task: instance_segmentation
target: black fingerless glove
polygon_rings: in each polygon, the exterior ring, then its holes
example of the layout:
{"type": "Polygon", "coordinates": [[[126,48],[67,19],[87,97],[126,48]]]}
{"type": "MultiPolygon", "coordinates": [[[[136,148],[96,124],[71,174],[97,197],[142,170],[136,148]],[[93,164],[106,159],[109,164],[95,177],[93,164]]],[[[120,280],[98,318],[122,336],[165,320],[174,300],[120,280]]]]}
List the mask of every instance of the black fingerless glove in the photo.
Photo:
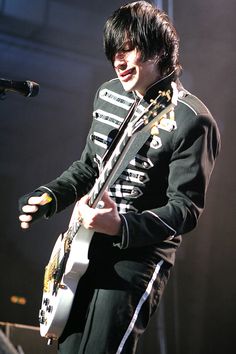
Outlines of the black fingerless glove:
{"type": "Polygon", "coordinates": [[[29,198],[33,197],[37,197],[42,195],[45,193],[45,189],[44,191],[40,190],[35,190],[34,192],[27,194],[19,198],[19,202],[18,202],[20,214],[25,214],[30,215],[32,216],[32,220],[29,223],[31,224],[43,217],[46,217],[50,215],[51,213],[51,207],[50,203],[43,205],[37,205],[38,209],[35,213],[29,213],[23,212],[22,207],[28,204],[28,202],[29,198]]]}

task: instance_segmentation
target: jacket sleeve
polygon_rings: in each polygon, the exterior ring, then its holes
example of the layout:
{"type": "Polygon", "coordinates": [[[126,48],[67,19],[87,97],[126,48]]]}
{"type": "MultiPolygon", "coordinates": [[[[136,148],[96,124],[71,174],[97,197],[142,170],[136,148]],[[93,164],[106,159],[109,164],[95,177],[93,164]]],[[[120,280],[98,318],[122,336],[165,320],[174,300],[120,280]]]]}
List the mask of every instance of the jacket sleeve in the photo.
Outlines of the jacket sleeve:
{"type": "Polygon", "coordinates": [[[207,188],[209,181],[219,149],[220,141],[219,133],[216,124],[210,116],[197,116],[183,127],[174,133],[173,144],[173,152],[169,162],[169,170],[167,194],[168,200],[167,204],[159,208],[145,211],[141,213],[130,212],[122,215],[123,227],[122,241],[120,245],[121,248],[136,247],[157,243],[165,240],[169,240],[176,236],[191,231],[196,225],[199,217],[204,207],[207,188]]]}
{"type": "MultiPolygon", "coordinates": [[[[49,193],[52,197],[52,202],[49,210],[46,216],[48,218],[64,209],[68,206],[73,203],[79,199],[84,195],[89,192],[93,185],[98,175],[98,167],[94,159],[95,155],[93,144],[90,138],[90,136],[93,130],[93,125],[92,125],[88,134],[85,147],[80,159],[80,160],[73,162],[72,165],[57,178],[54,180],[40,187],[36,190],[43,191],[49,193]]],[[[94,105],[97,99],[98,91],[95,97],[94,105]]]]}
{"type": "Polygon", "coordinates": [[[87,193],[93,186],[97,173],[97,167],[93,160],[93,158],[89,138],[82,155],[81,159],[73,163],[61,176],[50,182],[44,185],[39,187],[34,191],[19,198],[19,210],[21,214],[25,214],[21,208],[26,205],[30,197],[40,196],[46,192],[51,196],[52,200],[48,203],[44,205],[40,205],[37,212],[31,214],[32,217],[31,224],[36,221],[44,217],[48,219],[57,212],[58,212],[74,202],[83,195],[87,193]]]}
{"type": "Polygon", "coordinates": [[[38,190],[42,190],[48,193],[53,197],[53,201],[52,206],[50,211],[47,215],[47,217],[51,217],[55,213],[59,212],[74,202],[79,199],[89,191],[92,187],[94,183],[98,173],[96,165],[92,158],[94,156],[91,154],[89,138],[85,148],[83,152],[80,160],[73,162],[73,164],[56,179],[38,188],[38,190]]]}

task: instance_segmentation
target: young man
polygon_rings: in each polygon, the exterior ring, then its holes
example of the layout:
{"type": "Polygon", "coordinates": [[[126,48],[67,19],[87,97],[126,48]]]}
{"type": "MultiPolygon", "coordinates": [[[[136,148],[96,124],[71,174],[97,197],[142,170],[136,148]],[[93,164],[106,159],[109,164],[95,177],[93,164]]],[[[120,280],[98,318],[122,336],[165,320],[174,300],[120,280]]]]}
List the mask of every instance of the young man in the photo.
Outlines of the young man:
{"type": "Polygon", "coordinates": [[[89,250],[89,266],[85,274],[80,280],[69,319],[62,335],[59,340],[59,352],[69,354],[135,353],[138,339],[145,330],[151,315],[156,310],[175,259],[175,253],[181,242],[181,235],[193,229],[203,209],[207,186],[219,148],[219,134],[216,124],[208,110],[196,97],[184,90],[178,79],[181,69],[178,59],[179,43],[177,34],[166,14],[147,2],[139,1],[121,7],[105,22],[104,41],[106,55],[113,65],[117,78],[103,84],[97,92],[94,103],[94,118],[84,151],[80,160],[75,162],[60,177],[20,199],[20,219],[22,228],[28,228],[33,221],[43,216],[50,217],[79,199],[78,218],[86,229],[92,229],[94,233],[89,250]],[[118,131],[127,116],[134,117],[148,105],[151,99],[156,97],[160,89],[168,85],[170,81],[176,81],[178,89],[178,103],[175,109],[175,129],[170,133],[160,126],[158,135],[150,135],[136,155],[103,197],[104,208],[90,208],[88,194],[104,164],[103,158],[118,131]],[[47,196],[53,199],[48,203],[47,196]]]}

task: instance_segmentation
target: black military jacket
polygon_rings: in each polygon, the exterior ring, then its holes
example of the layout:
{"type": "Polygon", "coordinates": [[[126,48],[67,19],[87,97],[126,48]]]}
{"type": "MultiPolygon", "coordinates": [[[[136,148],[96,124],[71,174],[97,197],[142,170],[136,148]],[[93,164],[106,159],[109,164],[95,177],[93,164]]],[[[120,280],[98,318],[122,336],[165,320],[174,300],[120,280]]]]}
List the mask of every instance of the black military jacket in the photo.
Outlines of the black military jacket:
{"type": "MultiPolygon", "coordinates": [[[[175,251],[181,242],[181,235],[190,231],[196,226],[199,217],[204,207],[206,191],[220,144],[218,128],[212,116],[206,107],[199,99],[188,92],[178,83],[178,103],[175,109],[175,119],[174,128],[170,133],[161,120],[158,128],[159,134],[150,135],[146,142],[110,188],[108,193],[116,201],[119,212],[122,216],[123,232],[116,240],[104,235],[98,234],[92,243],[91,257],[103,256],[105,249],[110,254],[120,252],[141,253],[151,257],[158,255],[170,263],[174,262],[175,251]]],[[[155,97],[163,86],[163,81],[152,86],[143,99],[138,99],[134,92],[125,92],[119,80],[114,79],[103,84],[97,92],[94,102],[93,122],[88,136],[86,145],[80,160],[76,161],[57,179],[39,188],[50,192],[53,197],[53,203],[49,216],[63,209],[78,199],[91,189],[103,165],[102,158],[114,139],[118,130],[135,101],[137,102],[133,118],[140,114],[148,104],[151,98],[155,97]]]]}

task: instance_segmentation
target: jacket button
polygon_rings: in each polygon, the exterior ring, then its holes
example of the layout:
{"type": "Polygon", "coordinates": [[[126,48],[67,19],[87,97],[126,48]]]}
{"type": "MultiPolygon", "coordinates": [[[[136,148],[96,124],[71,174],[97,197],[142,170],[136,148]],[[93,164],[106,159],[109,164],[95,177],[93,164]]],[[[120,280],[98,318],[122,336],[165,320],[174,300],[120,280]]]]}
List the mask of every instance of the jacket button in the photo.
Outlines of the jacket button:
{"type": "Polygon", "coordinates": [[[137,196],[138,195],[138,191],[135,189],[134,188],[131,192],[132,197],[133,196],[137,196]]]}
{"type": "Polygon", "coordinates": [[[153,142],[152,140],[152,144],[155,148],[158,144],[158,143],[155,139],[153,142]]]}
{"type": "Polygon", "coordinates": [[[147,169],[149,166],[149,165],[145,160],[142,164],[143,168],[147,169]]]}

